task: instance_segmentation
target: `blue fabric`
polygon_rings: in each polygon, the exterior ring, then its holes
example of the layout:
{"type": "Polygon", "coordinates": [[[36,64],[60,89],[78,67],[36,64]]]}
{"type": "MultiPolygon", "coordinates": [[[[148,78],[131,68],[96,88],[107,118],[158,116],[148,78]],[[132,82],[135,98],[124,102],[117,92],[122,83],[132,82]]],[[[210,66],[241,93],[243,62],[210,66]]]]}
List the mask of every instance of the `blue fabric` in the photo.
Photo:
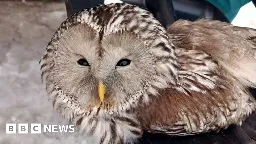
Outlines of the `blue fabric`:
{"type": "Polygon", "coordinates": [[[252,0],[205,0],[209,2],[219,9],[226,17],[230,22],[233,20],[239,11],[241,7],[250,2],[252,0]]]}

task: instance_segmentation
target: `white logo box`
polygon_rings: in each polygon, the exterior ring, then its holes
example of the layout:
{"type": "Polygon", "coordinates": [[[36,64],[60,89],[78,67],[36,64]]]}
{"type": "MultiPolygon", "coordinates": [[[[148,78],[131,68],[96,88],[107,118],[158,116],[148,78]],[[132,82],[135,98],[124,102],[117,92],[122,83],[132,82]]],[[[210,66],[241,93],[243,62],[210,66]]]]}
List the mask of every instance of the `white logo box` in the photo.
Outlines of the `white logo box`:
{"type": "MultiPolygon", "coordinates": [[[[6,133],[9,134],[17,134],[15,133],[24,134],[28,134],[29,132],[29,124],[25,123],[18,123],[20,124],[12,123],[7,123],[6,126],[6,133]]],[[[30,126],[30,133],[35,134],[41,134],[41,126],[43,126],[39,123],[31,123],[30,126]]]]}

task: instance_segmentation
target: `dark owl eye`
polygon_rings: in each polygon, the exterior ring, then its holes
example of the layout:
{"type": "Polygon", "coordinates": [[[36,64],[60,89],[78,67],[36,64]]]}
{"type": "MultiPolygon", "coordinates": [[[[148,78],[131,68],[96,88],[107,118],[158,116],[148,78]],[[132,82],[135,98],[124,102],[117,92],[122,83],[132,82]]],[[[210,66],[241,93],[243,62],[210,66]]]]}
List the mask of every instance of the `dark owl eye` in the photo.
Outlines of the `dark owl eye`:
{"type": "Polygon", "coordinates": [[[83,66],[90,66],[87,60],[85,59],[80,59],[76,62],[80,65],[83,66]]]}
{"type": "Polygon", "coordinates": [[[116,66],[126,66],[130,64],[131,62],[131,60],[127,59],[122,59],[119,61],[118,62],[116,66]]]}

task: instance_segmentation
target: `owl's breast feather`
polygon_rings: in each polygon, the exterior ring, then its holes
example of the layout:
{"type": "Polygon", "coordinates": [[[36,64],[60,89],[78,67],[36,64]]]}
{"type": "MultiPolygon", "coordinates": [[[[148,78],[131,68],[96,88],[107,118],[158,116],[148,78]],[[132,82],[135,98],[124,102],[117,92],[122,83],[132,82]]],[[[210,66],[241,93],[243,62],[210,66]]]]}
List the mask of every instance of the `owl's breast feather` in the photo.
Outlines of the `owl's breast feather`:
{"type": "Polygon", "coordinates": [[[135,117],[133,115],[125,113],[120,113],[117,115],[111,115],[104,112],[104,110],[100,110],[96,108],[93,108],[91,112],[86,116],[84,116],[78,119],[77,125],[79,126],[80,130],[84,132],[90,137],[95,137],[95,140],[99,142],[100,143],[106,144],[111,143],[125,143],[131,141],[133,141],[142,136],[142,131],[139,123],[135,117]]]}

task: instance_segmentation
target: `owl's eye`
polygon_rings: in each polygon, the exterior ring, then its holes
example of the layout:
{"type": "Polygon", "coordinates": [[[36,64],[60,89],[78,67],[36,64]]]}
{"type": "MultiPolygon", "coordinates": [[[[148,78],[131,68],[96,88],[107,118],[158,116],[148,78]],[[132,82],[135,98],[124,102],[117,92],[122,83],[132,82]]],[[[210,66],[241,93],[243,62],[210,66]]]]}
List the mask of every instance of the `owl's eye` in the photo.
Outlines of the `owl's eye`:
{"type": "Polygon", "coordinates": [[[120,60],[119,60],[116,66],[128,66],[131,62],[131,60],[127,59],[122,59],[120,60]]]}
{"type": "Polygon", "coordinates": [[[85,59],[80,59],[76,62],[80,65],[83,66],[90,66],[87,60],[85,59]]]}

